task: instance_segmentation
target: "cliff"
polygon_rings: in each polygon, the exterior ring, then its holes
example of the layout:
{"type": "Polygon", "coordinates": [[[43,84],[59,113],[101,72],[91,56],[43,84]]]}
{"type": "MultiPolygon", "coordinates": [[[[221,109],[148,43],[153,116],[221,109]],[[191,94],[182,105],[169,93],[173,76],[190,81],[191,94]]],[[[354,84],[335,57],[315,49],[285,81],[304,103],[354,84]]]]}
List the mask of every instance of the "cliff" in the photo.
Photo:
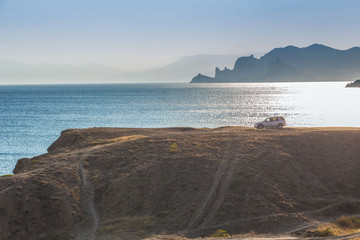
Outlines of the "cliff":
{"type": "MultiPolygon", "coordinates": [[[[343,81],[352,79],[360,74],[360,48],[356,47],[346,50],[339,50],[318,44],[314,44],[304,48],[300,48],[293,46],[289,46],[282,48],[275,48],[258,59],[252,55],[248,57],[241,57],[236,60],[233,70],[226,68],[223,70],[216,68],[215,76],[211,79],[201,78],[202,82],[223,82],[249,82],[298,81],[343,81]]],[[[198,83],[199,78],[193,78],[191,83],[198,83]]]]}
{"type": "Polygon", "coordinates": [[[0,240],[35,239],[141,239],[156,234],[184,234],[189,237],[208,236],[221,228],[232,234],[253,232],[258,233],[284,234],[344,215],[360,213],[360,172],[358,144],[360,140],[360,128],[294,128],[257,130],[252,128],[234,127],[225,127],[215,129],[172,128],[162,129],[128,129],[102,128],[66,130],[49,148],[48,153],[31,159],[20,159],[14,171],[15,175],[0,177],[0,240]]]}

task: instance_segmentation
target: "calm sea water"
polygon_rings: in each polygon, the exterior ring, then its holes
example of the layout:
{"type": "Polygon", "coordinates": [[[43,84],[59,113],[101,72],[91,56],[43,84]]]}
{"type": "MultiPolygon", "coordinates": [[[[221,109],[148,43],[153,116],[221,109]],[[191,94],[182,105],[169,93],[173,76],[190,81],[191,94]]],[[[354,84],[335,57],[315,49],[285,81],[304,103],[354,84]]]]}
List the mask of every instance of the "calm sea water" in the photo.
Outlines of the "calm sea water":
{"type": "Polygon", "coordinates": [[[344,88],[346,83],[342,82],[334,83],[253,83],[200,85],[184,84],[89,85],[21,86],[0,86],[0,175],[11,173],[18,159],[24,157],[30,157],[45,153],[48,146],[59,137],[61,130],[71,128],[106,127],[166,127],[181,126],[200,127],[239,126],[253,126],[254,122],[262,120],[267,116],[276,115],[283,115],[286,119],[289,126],[309,127],[328,126],[337,126],[360,127],[360,113],[358,105],[360,101],[360,88],[344,88]]]}

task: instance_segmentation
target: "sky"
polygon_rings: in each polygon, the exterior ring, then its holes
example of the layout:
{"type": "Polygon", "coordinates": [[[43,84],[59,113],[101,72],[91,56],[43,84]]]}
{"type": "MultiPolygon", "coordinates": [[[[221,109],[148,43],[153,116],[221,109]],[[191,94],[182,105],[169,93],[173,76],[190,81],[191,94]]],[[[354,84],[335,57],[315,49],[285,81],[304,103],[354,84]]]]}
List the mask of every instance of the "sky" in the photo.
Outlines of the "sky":
{"type": "Polygon", "coordinates": [[[0,58],[17,60],[32,64],[41,63],[83,64],[93,62],[123,69],[145,69],[165,65],[183,56],[190,56],[200,54],[234,54],[239,56],[244,54],[269,51],[274,48],[290,45],[305,47],[315,43],[321,43],[337,49],[346,49],[360,45],[360,0],[160,0],[0,0],[0,58]]]}

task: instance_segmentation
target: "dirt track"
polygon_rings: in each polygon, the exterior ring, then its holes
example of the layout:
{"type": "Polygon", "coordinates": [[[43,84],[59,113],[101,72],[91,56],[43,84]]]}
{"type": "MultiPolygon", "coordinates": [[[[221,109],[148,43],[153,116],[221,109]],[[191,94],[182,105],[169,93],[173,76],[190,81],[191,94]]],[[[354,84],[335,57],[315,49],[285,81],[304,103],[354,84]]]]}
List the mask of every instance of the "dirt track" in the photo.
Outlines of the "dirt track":
{"type": "Polygon", "coordinates": [[[18,164],[15,176],[0,178],[0,209],[5,209],[6,216],[0,216],[0,240],[11,239],[46,239],[53,234],[64,234],[81,240],[86,235],[105,240],[118,239],[142,239],[155,234],[182,234],[188,237],[208,236],[221,228],[232,234],[244,234],[248,233],[282,235],[344,215],[360,213],[360,151],[358,145],[360,138],[360,128],[296,128],[259,130],[240,127],[226,127],[216,129],[171,128],[165,129],[130,129],[100,128],[64,131],[61,136],[49,149],[49,154],[22,161],[18,164]]]}

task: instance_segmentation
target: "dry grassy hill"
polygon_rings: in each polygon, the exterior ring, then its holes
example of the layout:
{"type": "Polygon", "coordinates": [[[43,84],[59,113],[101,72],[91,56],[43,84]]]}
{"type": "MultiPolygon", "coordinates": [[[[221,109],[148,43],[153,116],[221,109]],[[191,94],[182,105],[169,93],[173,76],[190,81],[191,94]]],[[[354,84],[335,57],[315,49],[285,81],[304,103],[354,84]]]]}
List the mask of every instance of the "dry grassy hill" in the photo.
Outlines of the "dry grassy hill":
{"type": "Polygon", "coordinates": [[[17,239],[141,239],[157,234],[182,234],[188,237],[209,236],[220,228],[231,234],[254,232],[258,234],[286,234],[345,215],[360,214],[360,128],[293,128],[260,130],[240,127],[225,127],[215,129],[172,128],[164,129],[145,129],[99,128],[63,131],[59,139],[48,148],[49,153],[30,159],[20,159],[14,171],[15,175],[0,177],[0,240],[17,239]]]}

